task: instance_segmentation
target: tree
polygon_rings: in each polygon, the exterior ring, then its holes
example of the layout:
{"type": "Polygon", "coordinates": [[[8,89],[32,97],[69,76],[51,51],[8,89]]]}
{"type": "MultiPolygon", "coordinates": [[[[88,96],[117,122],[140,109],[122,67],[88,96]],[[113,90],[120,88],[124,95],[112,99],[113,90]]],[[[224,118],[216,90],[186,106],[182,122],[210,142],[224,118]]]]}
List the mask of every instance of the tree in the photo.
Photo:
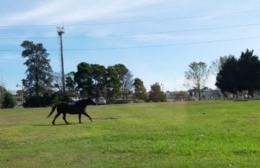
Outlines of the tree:
{"type": "MultiPolygon", "coordinates": [[[[77,72],[74,73],[74,80],[76,85],[77,83],[77,88],[80,92],[80,95],[84,97],[89,96],[96,97],[105,96],[105,87],[106,77],[105,79],[106,73],[106,68],[103,66],[96,64],[90,64],[83,62],[77,65],[77,72]]],[[[71,80],[72,79],[67,78],[68,81],[70,85],[74,85],[71,80]]]]}
{"type": "Polygon", "coordinates": [[[131,94],[133,86],[133,76],[126,66],[122,64],[118,64],[114,65],[114,66],[117,72],[117,75],[120,81],[121,92],[123,101],[127,101],[128,95],[131,94]]]}
{"type": "Polygon", "coordinates": [[[247,49],[246,51],[241,53],[241,55],[239,59],[237,59],[233,56],[229,56],[222,65],[220,70],[218,74],[217,75],[217,79],[216,86],[224,93],[226,92],[237,95],[240,94],[247,93],[253,97],[255,92],[260,89],[260,62],[257,56],[253,54],[253,50],[251,51],[247,49]]]}
{"type": "Polygon", "coordinates": [[[146,93],[146,88],[145,88],[142,80],[138,78],[135,78],[134,81],[133,86],[134,84],[134,95],[137,100],[142,100],[146,101],[148,100],[147,91],[146,93]]]}
{"type": "Polygon", "coordinates": [[[124,74],[122,82],[122,91],[123,99],[124,101],[128,101],[128,97],[131,93],[132,95],[133,89],[133,76],[130,71],[127,71],[126,74],[124,74]]]}
{"type": "Polygon", "coordinates": [[[74,79],[75,75],[75,71],[74,73],[73,71],[65,75],[66,92],[66,94],[70,97],[78,97],[77,89],[77,85],[74,79]]]}
{"type": "Polygon", "coordinates": [[[9,92],[5,92],[4,97],[2,103],[2,108],[14,108],[16,104],[16,103],[15,99],[14,99],[12,94],[9,92]]]}
{"type": "Polygon", "coordinates": [[[93,96],[93,94],[92,92],[94,88],[93,84],[92,75],[92,70],[90,64],[83,62],[79,64],[78,64],[77,68],[77,72],[75,74],[74,79],[77,84],[77,88],[80,92],[80,94],[82,97],[93,96]]]}
{"type": "Polygon", "coordinates": [[[93,95],[96,97],[106,97],[105,87],[105,83],[106,77],[105,79],[106,72],[106,68],[104,66],[96,64],[91,64],[92,74],[93,82],[94,86],[94,90],[93,95]]]}
{"type": "Polygon", "coordinates": [[[106,97],[109,103],[114,102],[121,94],[124,101],[127,100],[128,95],[132,92],[133,84],[132,75],[128,69],[122,64],[117,64],[113,66],[110,66],[106,68],[104,66],[96,64],[90,64],[83,62],[77,65],[77,72],[76,72],[70,76],[74,76],[74,84],[71,77],[66,78],[67,82],[71,85],[72,89],[76,84],[76,89],[79,90],[81,96],[86,97],[86,96],[99,97],[106,97]]]}
{"type": "Polygon", "coordinates": [[[118,72],[115,66],[108,66],[106,72],[106,84],[105,82],[106,87],[105,87],[106,89],[107,99],[109,103],[111,103],[115,101],[120,95],[121,92],[120,91],[121,85],[120,80],[118,76],[118,72]]]}
{"type": "Polygon", "coordinates": [[[217,75],[221,69],[223,65],[226,61],[228,58],[228,57],[232,56],[231,54],[230,56],[226,56],[220,57],[221,58],[214,60],[216,61],[213,61],[210,67],[210,71],[215,75],[217,75]]]}
{"type": "Polygon", "coordinates": [[[215,84],[221,91],[225,96],[226,94],[226,92],[234,94],[236,94],[238,90],[238,74],[239,76],[237,60],[233,55],[229,55],[225,61],[221,66],[220,70],[216,77],[216,84],[215,84]]]}
{"type": "Polygon", "coordinates": [[[110,102],[114,102],[120,96],[122,96],[123,101],[127,101],[128,96],[131,92],[132,93],[133,84],[133,80],[132,78],[133,76],[129,70],[122,64],[117,64],[113,66],[109,66],[106,71],[106,91],[109,103],[110,102]]]}
{"type": "Polygon", "coordinates": [[[24,88],[25,93],[30,96],[35,96],[37,97],[42,96],[46,93],[50,92],[52,88],[52,69],[50,65],[50,61],[48,58],[49,55],[46,50],[41,43],[37,44],[32,43],[34,42],[28,41],[24,41],[21,45],[24,49],[22,53],[22,58],[26,59],[25,63],[23,64],[27,66],[26,75],[27,75],[26,79],[22,80],[24,88]]]}
{"type": "Polygon", "coordinates": [[[189,82],[190,80],[191,84],[193,87],[198,93],[199,100],[200,98],[201,100],[201,92],[203,88],[204,88],[207,81],[208,80],[209,70],[207,67],[207,64],[203,62],[197,62],[199,63],[194,62],[189,65],[189,70],[185,72],[185,77],[189,82]]]}
{"type": "Polygon", "coordinates": [[[259,90],[260,88],[260,76],[259,78],[260,72],[260,64],[257,56],[252,53],[254,52],[253,50],[249,51],[248,49],[244,52],[242,52],[240,57],[238,60],[239,73],[238,80],[239,81],[238,90],[241,92],[246,91],[253,97],[255,91],[259,90]]]}
{"type": "Polygon", "coordinates": [[[5,88],[3,87],[5,86],[0,86],[0,102],[1,104],[4,98],[5,92],[7,92],[5,88]]]}
{"type": "Polygon", "coordinates": [[[50,65],[50,61],[48,58],[49,55],[46,50],[41,43],[35,44],[33,42],[29,41],[24,41],[21,45],[24,49],[22,53],[22,58],[26,59],[25,63],[23,64],[27,66],[26,75],[27,75],[26,79],[22,80],[24,91],[26,95],[26,106],[35,106],[33,107],[45,106],[50,105],[52,102],[50,98],[52,93],[52,80],[53,82],[52,73],[52,69],[50,65]]]}
{"type": "Polygon", "coordinates": [[[160,83],[156,83],[152,85],[151,86],[151,91],[149,93],[149,100],[155,102],[165,102],[166,100],[166,96],[162,90],[161,92],[161,88],[159,84],[160,83]]]}

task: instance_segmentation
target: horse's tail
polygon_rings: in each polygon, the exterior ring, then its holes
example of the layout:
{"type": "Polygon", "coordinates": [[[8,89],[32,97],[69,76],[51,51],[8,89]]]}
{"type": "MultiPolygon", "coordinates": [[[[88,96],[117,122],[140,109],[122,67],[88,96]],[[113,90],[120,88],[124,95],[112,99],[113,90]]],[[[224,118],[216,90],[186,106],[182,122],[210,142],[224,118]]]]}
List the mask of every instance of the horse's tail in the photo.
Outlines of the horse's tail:
{"type": "Polygon", "coordinates": [[[55,110],[57,106],[58,105],[54,105],[52,108],[51,112],[50,113],[47,117],[47,118],[50,117],[55,110]]]}

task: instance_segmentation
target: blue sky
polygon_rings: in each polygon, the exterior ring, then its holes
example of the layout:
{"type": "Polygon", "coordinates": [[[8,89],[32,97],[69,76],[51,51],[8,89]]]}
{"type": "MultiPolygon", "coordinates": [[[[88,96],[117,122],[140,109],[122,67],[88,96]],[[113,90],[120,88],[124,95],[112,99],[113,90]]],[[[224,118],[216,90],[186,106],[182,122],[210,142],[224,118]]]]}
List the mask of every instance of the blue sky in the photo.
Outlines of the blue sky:
{"type": "MultiPolygon", "coordinates": [[[[50,56],[52,69],[56,72],[60,72],[59,44],[56,27],[64,26],[65,32],[63,39],[65,72],[75,71],[78,63],[85,62],[107,66],[122,63],[131,71],[134,76],[142,79],[147,89],[156,82],[161,83],[165,91],[186,90],[184,74],[188,69],[188,65],[195,60],[205,62],[209,65],[221,56],[232,54],[239,57],[241,52],[247,49],[254,49],[256,55],[260,55],[260,1],[256,0],[191,0],[118,0],[114,1],[108,0],[93,1],[89,0],[47,0],[43,1],[27,0],[9,0],[0,2],[0,65],[1,79],[5,87],[10,90],[16,90],[16,84],[20,84],[25,75],[26,67],[23,65],[24,61],[21,56],[22,49],[20,45],[24,40],[28,40],[43,44],[50,56]]],[[[212,75],[206,86],[214,88],[215,79],[212,75]]]]}

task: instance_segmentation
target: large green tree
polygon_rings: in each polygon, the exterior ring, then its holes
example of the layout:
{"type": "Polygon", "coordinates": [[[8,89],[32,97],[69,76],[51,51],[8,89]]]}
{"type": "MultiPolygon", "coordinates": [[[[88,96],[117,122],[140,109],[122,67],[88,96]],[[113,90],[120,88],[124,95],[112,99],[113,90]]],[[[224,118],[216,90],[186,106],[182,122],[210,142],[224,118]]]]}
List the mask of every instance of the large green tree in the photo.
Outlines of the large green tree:
{"type": "Polygon", "coordinates": [[[239,72],[238,69],[238,61],[233,55],[229,55],[221,65],[220,68],[218,75],[217,73],[216,81],[216,85],[222,92],[225,96],[227,92],[228,93],[236,94],[238,90],[238,86],[237,83],[239,82],[238,79],[239,72]]]}
{"type": "Polygon", "coordinates": [[[66,80],[71,87],[72,88],[76,86],[76,89],[79,90],[81,96],[104,97],[108,100],[108,103],[112,103],[122,95],[123,100],[127,100],[128,94],[132,93],[133,83],[132,75],[130,72],[123,64],[117,64],[113,66],[108,66],[106,69],[104,66],[97,64],[92,64],[81,62],[77,67],[77,71],[69,76],[66,80]],[[72,80],[72,76],[74,76],[74,83],[72,80]]]}
{"type": "Polygon", "coordinates": [[[50,59],[48,59],[49,54],[48,54],[46,49],[45,49],[41,43],[36,44],[31,41],[22,41],[24,42],[20,45],[25,49],[22,52],[22,57],[26,60],[23,64],[27,66],[26,75],[26,79],[23,79],[22,81],[24,88],[25,93],[29,96],[35,96],[37,97],[42,96],[52,90],[52,69],[50,65],[50,59]]]}
{"type": "MultiPolygon", "coordinates": [[[[76,85],[77,83],[77,88],[80,92],[81,96],[90,96],[95,97],[106,96],[105,86],[106,80],[106,69],[104,66],[96,64],[90,64],[83,62],[77,65],[77,72],[74,73],[74,78],[76,85]]],[[[72,81],[70,81],[69,84],[73,84],[72,81]]],[[[68,78],[67,80],[72,80],[68,78]]]]}
{"type": "Polygon", "coordinates": [[[237,59],[233,56],[226,57],[225,61],[222,63],[219,71],[216,78],[216,86],[224,93],[229,93],[237,95],[237,94],[245,92],[252,96],[253,97],[255,92],[260,89],[260,62],[257,56],[253,54],[253,50],[248,50],[248,48],[245,52],[241,52],[241,55],[239,59],[237,59]]]}
{"type": "Polygon", "coordinates": [[[93,86],[94,81],[93,83],[92,69],[90,64],[83,62],[79,64],[78,64],[77,68],[77,72],[75,72],[75,74],[74,79],[77,84],[77,88],[80,92],[80,95],[83,97],[89,96],[93,96],[94,84],[93,86]]]}
{"type": "Polygon", "coordinates": [[[116,68],[118,79],[119,77],[120,83],[121,93],[123,101],[127,101],[128,97],[128,95],[132,93],[133,85],[133,76],[129,70],[125,65],[121,64],[118,64],[114,65],[115,70],[116,68]]]}
{"type": "Polygon", "coordinates": [[[161,85],[160,87],[159,83],[154,83],[156,84],[151,85],[151,91],[149,93],[149,100],[155,102],[165,102],[166,100],[166,96],[162,90],[161,89],[161,85]]]}
{"type": "Polygon", "coordinates": [[[106,68],[104,66],[97,64],[93,64],[91,65],[92,71],[92,75],[94,87],[93,95],[95,95],[95,97],[106,97],[105,87],[106,77],[105,79],[106,73],[106,68]]]}
{"type": "Polygon", "coordinates": [[[134,93],[135,99],[140,100],[142,100],[147,101],[148,99],[148,97],[145,86],[144,87],[143,81],[139,78],[135,78],[134,81],[133,86],[134,84],[134,93]]]}
{"type": "Polygon", "coordinates": [[[190,83],[194,90],[195,89],[198,93],[198,98],[201,99],[201,92],[204,87],[205,89],[205,85],[208,79],[209,73],[210,72],[208,66],[207,68],[207,64],[203,62],[194,62],[189,65],[189,70],[185,72],[185,77],[190,83]]]}
{"type": "Polygon", "coordinates": [[[113,103],[120,95],[121,92],[120,91],[121,85],[119,77],[117,68],[114,66],[108,66],[106,70],[106,84],[105,82],[106,87],[104,88],[106,88],[107,98],[109,103],[113,103]]]}
{"type": "Polygon", "coordinates": [[[255,92],[256,91],[260,89],[260,80],[259,82],[260,76],[260,64],[257,56],[252,53],[255,51],[251,50],[251,51],[247,49],[245,52],[242,52],[240,57],[238,60],[239,73],[238,80],[239,81],[238,85],[238,89],[240,92],[247,91],[248,91],[249,95],[253,96],[255,92]]]}

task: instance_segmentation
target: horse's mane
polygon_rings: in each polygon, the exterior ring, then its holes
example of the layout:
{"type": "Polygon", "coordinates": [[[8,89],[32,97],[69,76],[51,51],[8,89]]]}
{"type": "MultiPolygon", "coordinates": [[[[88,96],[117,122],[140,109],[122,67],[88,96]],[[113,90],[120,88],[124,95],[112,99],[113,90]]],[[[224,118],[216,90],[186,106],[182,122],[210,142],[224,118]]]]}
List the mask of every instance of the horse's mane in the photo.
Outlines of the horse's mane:
{"type": "Polygon", "coordinates": [[[73,104],[78,105],[82,105],[82,104],[84,101],[84,99],[82,99],[77,101],[73,104]]]}
{"type": "Polygon", "coordinates": [[[75,102],[75,105],[78,106],[85,106],[93,99],[90,97],[86,98],[84,98],[75,102]]]}

